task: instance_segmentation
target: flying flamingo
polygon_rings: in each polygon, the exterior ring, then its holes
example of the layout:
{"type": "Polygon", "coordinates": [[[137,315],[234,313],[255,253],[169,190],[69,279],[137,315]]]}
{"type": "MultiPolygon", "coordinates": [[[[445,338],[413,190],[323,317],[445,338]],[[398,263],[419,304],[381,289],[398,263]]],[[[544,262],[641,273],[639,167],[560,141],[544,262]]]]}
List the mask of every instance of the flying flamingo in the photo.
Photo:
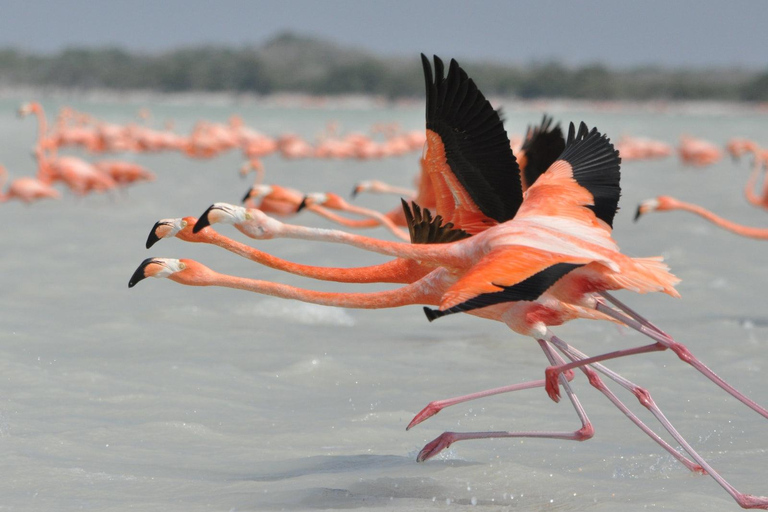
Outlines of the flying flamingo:
{"type": "Polygon", "coordinates": [[[14,198],[26,203],[30,203],[37,200],[46,198],[57,199],[61,197],[61,193],[46,183],[31,177],[22,177],[14,179],[9,185],[4,194],[2,190],[8,178],[7,172],[4,166],[0,165],[0,202],[4,202],[14,198]]]}
{"type": "MultiPolygon", "coordinates": [[[[458,280],[441,295],[440,304],[443,313],[461,305],[468,310],[476,306],[480,311],[489,309],[472,302],[494,294],[490,307],[500,307],[516,297],[528,297],[529,290],[514,287],[527,281],[523,269],[494,268],[494,261],[485,256],[497,248],[512,251],[515,246],[524,258],[538,252],[537,256],[548,259],[545,269],[528,277],[538,276],[563,262],[558,258],[568,252],[569,261],[591,260],[587,265],[596,263],[621,274],[623,264],[628,265],[613,248],[608,229],[612,221],[618,196],[618,165],[615,166],[615,193],[603,189],[614,184],[611,180],[592,180],[588,170],[610,171],[612,163],[604,161],[611,153],[599,145],[600,133],[586,131],[585,126],[575,138],[572,128],[568,142],[575,142],[553,166],[552,174],[546,173],[529,189],[526,200],[515,218],[487,230],[483,229],[491,224],[474,210],[466,207],[467,195],[470,202],[481,191],[491,189],[483,185],[471,187],[461,186],[467,194],[448,206],[454,216],[464,217],[477,228],[478,234],[472,238],[445,245],[442,255],[428,246],[394,247],[401,244],[391,243],[387,246],[381,241],[344,233],[300,233],[295,227],[288,230],[289,236],[300,238],[320,238],[332,241],[340,241],[378,252],[422,260],[437,266],[452,268],[460,273],[458,280]],[[471,239],[487,250],[476,254],[454,250],[471,239]],[[465,279],[473,272],[480,275],[491,289],[481,282],[475,287],[465,279]],[[559,198],[557,204],[545,204],[542,200],[549,192],[559,198]],[[495,280],[485,281],[485,277],[495,275],[509,280],[498,287],[495,280]],[[526,231],[537,231],[544,238],[524,240],[526,231]],[[552,217],[552,224],[536,217],[533,212],[552,217]],[[568,233],[574,228],[579,235],[566,240],[568,233]],[[587,244],[579,248],[580,237],[591,239],[587,244]],[[561,226],[554,220],[572,216],[561,226]],[[516,232],[509,227],[515,223],[522,229],[516,232]],[[452,291],[454,295],[446,304],[446,298],[452,291]],[[506,295],[498,301],[500,291],[506,295]],[[569,230],[562,229],[570,222],[569,230]],[[456,290],[456,284],[464,284],[456,290]],[[517,271],[516,277],[509,276],[517,271]]],[[[587,358],[553,336],[540,342],[552,364],[562,372],[569,370],[549,352],[545,341],[554,345],[573,361],[569,367],[589,371],[584,366],[588,363],[629,389],[640,399],[705,470],[709,473],[743,506],[766,506],[767,500],[740,494],[711,469],[674,430],[663,416],[645,391],[599,365],[597,361],[617,357],[619,353],[607,354],[593,358],[587,358]]],[[[253,219],[254,213],[226,205],[217,204],[212,207],[196,225],[195,230],[211,221],[222,220],[238,224],[241,230],[262,238],[274,237],[279,230],[281,224],[269,218],[253,219]],[[246,225],[256,220],[258,225],[246,225]]],[[[430,456],[456,440],[493,437],[517,437],[516,433],[479,433],[459,434],[447,433],[425,448],[421,455],[430,456]]],[[[591,427],[568,387],[562,375],[560,379],[582,420],[582,429],[573,433],[554,437],[583,440],[591,436],[591,427]]],[[[150,266],[162,266],[162,262],[152,262],[139,269],[132,280],[145,277],[150,266]]],[[[510,209],[493,204],[486,209],[496,215],[509,215],[510,209]]],[[[672,348],[671,341],[659,331],[651,329],[662,345],[672,348]]],[[[659,349],[652,346],[622,351],[624,355],[659,349]]],[[[173,269],[162,271],[167,275],[186,270],[172,262],[173,269]]],[[[693,364],[690,355],[678,348],[677,353],[693,364]]],[[[578,268],[570,268],[561,275],[570,276],[577,272],[578,268]]],[[[538,286],[545,291],[553,284],[539,282],[538,286]]],[[[495,253],[495,258],[504,258],[505,252],[495,253]]],[[[598,388],[597,382],[590,375],[590,382],[598,388]]],[[[459,174],[455,175],[461,181],[468,176],[459,174]]],[[[442,78],[442,68],[438,74],[436,61],[436,74],[442,78]]],[[[428,95],[428,128],[429,124],[429,99],[428,95]]],[[[450,191],[450,187],[444,183],[446,191],[450,191]]]]}
{"type": "Polygon", "coordinates": [[[669,196],[659,196],[653,199],[649,199],[641,202],[637,209],[635,216],[635,221],[644,214],[654,211],[662,211],[681,210],[690,212],[700,216],[712,223],[726,230],[742,236],[764,240],[768,240],[768,228],[760,228],[744,226],[722,218],[702,207],[694,204],[684,202],[669,196]]]}

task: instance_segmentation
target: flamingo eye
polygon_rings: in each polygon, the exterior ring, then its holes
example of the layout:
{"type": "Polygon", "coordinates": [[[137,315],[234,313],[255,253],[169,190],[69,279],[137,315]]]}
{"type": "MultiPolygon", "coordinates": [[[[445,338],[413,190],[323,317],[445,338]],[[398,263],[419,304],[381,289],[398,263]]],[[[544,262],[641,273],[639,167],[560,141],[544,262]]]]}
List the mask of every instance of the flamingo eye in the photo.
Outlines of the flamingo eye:
{"type": "Polygon", "coordinates": [[[183,229],[188,225],[187,221],[182,220],[180,223],[180,228],[183,229]]]}
{"type": "Polygon", "coordinates": [[[180,270],[184,270],[186,268],[186,264],[182,263],[184,262],[179,262],[179,268],[180,270]]]}
{"type": "Polygon", "coordinates": [[[253,217],[250,212],[249,213],[246,209],[245,214],[245,220],[252,220],[253,218],[253,217]]]}

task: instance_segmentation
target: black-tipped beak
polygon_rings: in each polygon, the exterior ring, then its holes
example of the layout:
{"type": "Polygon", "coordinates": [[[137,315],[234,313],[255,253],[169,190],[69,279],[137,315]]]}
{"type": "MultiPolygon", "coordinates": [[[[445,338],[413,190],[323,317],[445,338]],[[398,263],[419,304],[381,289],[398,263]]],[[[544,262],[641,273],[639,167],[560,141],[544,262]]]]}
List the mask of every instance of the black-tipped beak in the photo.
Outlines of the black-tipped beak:
{"type": "Polygon", "coordinates": [[[304,208],[308,206],[307,201],[307,196],[304,196],[304,197],[299,205],[296,210],[296,214],[297,213],[304,209],[304,208]]]}
{"type": "Polygon", "coordinates": [[[360,186],[355,186],[352,191],[351,194],[351,198],[354,199],[356,198],[360,191],[360,186]]]}
{"type": "Polygon", "coordinates": [[[151,248],[154,244],[160,240],[156,233],[157,230],[162,223],[162,221],[157,221],[153,227],[147,239],[146,244],[147,249],[151,248]]]}
{"type": "Polygon", "coordinates": [[[143,261],[135,271],[129,280],[128,287],[131,288],[139,282],[147,277],[145,274],[145,269],[148,265],[154,261],[154,258],[148,258],[143,261]]]}
{"type": "Polygon", "coordinates": [[[192,231],[193,231],[194,235],[206,227],[210,226],[210,222],[208,218],[209,213],[216,205],[212,205],[202,214],[195,224],[192,231]]]}
{"type": "Polygon", "coordinates": [[[444,312],[441,311],[436,309],[432,309],[427,307],[424,307],[423,309],[426,316],[429,321],[430,322],[435,321],[434,320],[443,316],[444,316],[444,312]]]}
{"type": "Polygon", "coordinates": [[[243,197],[241,201],[243,204],[250,197],[253,190],[253,188],[249,188],[245,195],[243,197]]]}
{"type": "Polygon", "coordinates": [[[635,221],[636,223],[643,213],[642,210],[642,205],[638,205],[634,217],[634,223],[635,221]]]}

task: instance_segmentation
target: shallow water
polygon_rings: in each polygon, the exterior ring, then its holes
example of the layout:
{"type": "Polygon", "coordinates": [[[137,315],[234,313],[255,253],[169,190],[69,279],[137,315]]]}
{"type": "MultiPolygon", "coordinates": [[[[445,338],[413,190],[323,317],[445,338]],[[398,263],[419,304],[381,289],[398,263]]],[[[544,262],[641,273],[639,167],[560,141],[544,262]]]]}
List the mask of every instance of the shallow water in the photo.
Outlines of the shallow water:
{"type": "MultiPolygon", "coordinates": [[[[489,321],[456,316],[428,324],[419,306],[379,311],[340,310],[213,288],[184,288],[170,281],[148,280],[129,290],[126,282],[146,256],[191,257],[221,272],[278,281],[314,289],[349,290],[351,285],[317,283],[264,268],[213,247],[166,239],[147,252],[143,244],[157,219],[199,214],[214,201],[238,202],[250,183],[238,178],[239,156],[233,153],[208,161],[192,161],[177,154],[123,155],[156,171],[159,180],[113,196],[72,197],[26,206],[15,203],[2,204],[0,324],[0,510],[291,510],[389,507],[405,510],[455,509],[480,505],[489,510],[737,510],[735,503],[712,479],[687,473],[578,375],[573,385],[596,428],[595,438],[585,443],[544,440],[503,440],[457,443],[435,460],[417,465],[414,458],[423,445],[445,430],[576,429],[579,424],[567,400],[555,405],[540,389],[498,396],[450,408],[406,433],[405,425],[428,401],[542,377],[546,361],[535,343],[489,321]]],[[[738,238],[685,213],[651,214],[636,224],[630,219],[639,200],[665,193],[709,207],[729,218],[749,225],[768,226],[768,214],[748,206],[741,193],[749,165],[725,160],[706,169],[688,169],[673,159],[623,164],[623,196],[614,234],[625,252],[635,257],[662,254],[679,277],[682,297],[619,295],[687,346],[721,375],[759,403],[768,405],[768,315],[764,306],[766,242],[738,238]]],[[[657,403],[697,450],[741,491],[768,495],[767,423],[667,352],[615,361],[608,365],[651,390],[657,403]]],[[[563,121],[584,120],[617,139],[624,133],[675,142],[683,132],[724,144],[730,136],[746,136],[768,144],[766,114],[721,110],[588,110],[560,105],[517,106],[505,104],[508,132],[522,133],[527,123],[539,121],[543,107],[563,121]]],[[[366,130],[376,121],[399,121],[406,130],[423,127],[422,108],[351,108],[299,109],[251,104],[193,105],[162,103],[150,105],[157,121],[173,117],[180,132],[200,118],[221,121],[238,112],[250,126],[272,134],[291,131],[313,138],[333,118],[346,130],[366,130]]],[[[417,170],[417,155],[372,162],[265,159],[268,181],[307,190],[332,190],[346,195],[356,181],[376,177],[407,186],[417,170]]],[[[0,100],[0,159],[14,176],[31,172],[36,123],[12,116],[18,100],[0,100]]],[[[336,246],[277,240],[251,243],[287,259],[320,265],[355,266],[382,261],[386,258],[336,246]]],[[[580,321],[556,329],[557,334],[591,355],[646,343],[643,338],[610,325],[580,321]]],[[[117,122],[131,122],[140,105],[82,101],[73,106],[117,122]]],[[[658,424],[627,393],[616,391],[655,430],[658,424]]],[[[361,196],[358,202],[386,210],[393,198],[361,196]]],[[[305,212],[295,222],[317,226],[329,226],[305,212]]],[[[244,240],[232,227],[221,227],[220,232],[244,240]]],[[[51,100],[44,104],[53,113],[61,104],[51,100]]]]}

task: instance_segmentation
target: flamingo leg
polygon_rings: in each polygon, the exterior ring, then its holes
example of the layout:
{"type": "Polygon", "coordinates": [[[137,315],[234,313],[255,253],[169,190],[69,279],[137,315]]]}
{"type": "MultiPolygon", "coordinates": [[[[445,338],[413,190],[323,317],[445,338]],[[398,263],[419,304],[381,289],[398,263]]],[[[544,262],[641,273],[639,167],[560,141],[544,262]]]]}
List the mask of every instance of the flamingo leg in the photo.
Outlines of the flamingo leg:
{"type": "MultiPolygon", "coordinates": [[[[711,467],[707,461],[699,455],[675,428],[655,403],[647,389],[642,388],[599,363],[593,363],[592,366],[598,371],[629,391],[636,396],[643,407],[649,410],[665,429],[701,467],[708,474],[722,487],[726,490],[742,508],[761,509],[768,510],[768,497],[756,496],[739,492],[711,467]]],[[[573,361],[584,360],[587,356],[553,335],[550,342],[573,361]]]]}
{"type": "MultiPolygon", "coordinates": [[[[408,430],[436,414],[445,408],[472,400],[500,394],[505,393],[545,386],[545,380],[535,380],[491,389],[451,398],[431,402],[416,415],[406,428],[408,430]]],[[[565,371],[565,375],[568,381],[571,381],[574,373],[565,371]]]]}
{"type": "Polygon", "coordinates": [[[560,392],[558,384],[558,377],[561,372],[568,371],[577,368],[582,368],[593,363],[638,354],[665,350],[667,348],[658,342],[653,344],[622,350],[615,351],[557,366],[551,366],[545,369],[545,379],[546,383],[545,388],[550,398],[555,402],[559,402],[560,398],[560,392]]]}
{"type": "MultiPolygon", "coordinates": [[[[628,326],[650,337],[665,347],[671,349],[683,361],[687,363],[697,370],[732,396],[768,420],[768,410],[747,397],[725,381],[692,354],[689,349],[655,327],[649,327],[635,318],[635,313],[628,307],[625,315],[604,304],[598,302],[596,306],[597,310],[614,318],[624,323],[628,326]]],[[[626,306],[617,300],[615,304],[623,311],[626,306]]],[[[613,302],[614,298],[604,293],[607,298],[613,302]]]]}
{"type": "MultiPolygon", "coordinates": [[[[561,373],[560,380],[582,424],[581,428],[572,432],[522,431],[515,432],[505,431],[481,432],[467,432],[463,433],[451,432],[445,432],[429,443],[421,450],[417,457],[417,461],[421,462],[433,457],[454,443],[460,441],[475,439],[504,438],[518,438],[522,437],[556,439],[583,441],[591,438],[594,433],[594,429],[577,397],[573,392],[565,375],[561,373]]],[[[552,365],[565,363],[561,356],[554,351],[544,340],[537,340],[552,365]]]]}

